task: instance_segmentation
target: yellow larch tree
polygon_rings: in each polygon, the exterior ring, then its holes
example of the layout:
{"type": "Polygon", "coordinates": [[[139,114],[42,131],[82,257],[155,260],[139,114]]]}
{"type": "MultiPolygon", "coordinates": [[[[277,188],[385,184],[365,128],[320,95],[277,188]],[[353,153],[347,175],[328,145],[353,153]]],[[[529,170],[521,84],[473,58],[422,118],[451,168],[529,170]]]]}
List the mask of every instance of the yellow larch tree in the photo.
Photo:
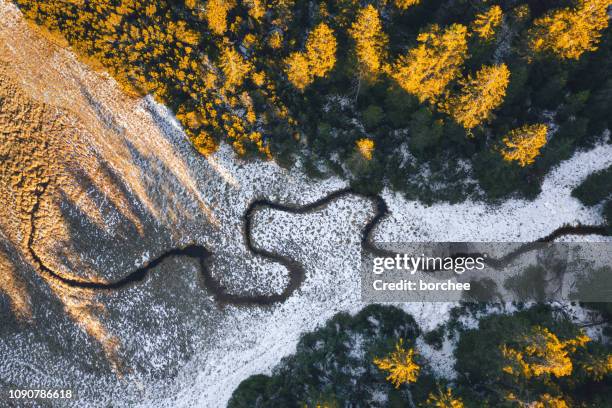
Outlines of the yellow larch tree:
{"type": "Polygon", "coordinates": [[[265,0],[246,0],[245,3],[249,9],[248,12],[249,16],[253,18],[254,20],[259,21],[264,16],[266,11],[266,7],[265,0]]]}
{"type": "Polygon", "coordinates": [[[566,8],[553,11],[536,20],[529,34],[529,44],[532,50],[537,53],[544,52],[550,52],[564,59],[578,59],[584,52],[596,50],[601,36],[601,31],[607,27],[609,19],[607,9],[612,4],[612,0],[578,0],[577,6],[573,8],[566,8]]]}
{"type": "Polygon", "coordinates": [[[557,397],[546,393],[541,395],[539,399],[533,403],[528,406],[536,408],[570,408],[570,405],[561,397],[557,397]]]}
{"type": "Polygon", "coordinates": [[[243,39],[242,44],[245,48],[246,49],[250,51],[257,45],[258,41],[258,40],[257,36],[251,33],[249,33],[245,35],[243,39]]]}
{"type": "Polygon", "coordinates": [[[361,71],[367,75],[374,75],[381,71],[388,42],[388,36],[383,32],[382,22],[378,10],[370,4],[358,11],[356,19],[351,26],[349,33],[355,44],[355,50],[361,71]]]}
{"type": "Polygon", "coordinates": [[[432,26],[430,30],[420,34],[417,39],[419,43],[417,47],[410,50],[406,55],[399,57],[390,69],[390,74],[404,90],[417,96],[421,102],[427,101],[434,102],[444,91],[447,85],[460,74],[461,68],[467,56],[467,28],[460,24],[454,24],[443,30],[437,25],[432,26]]]}
{"type": "Polygon", "coordinates": [[[373,140],[369,138],[362,138],[356,141],[356,147],[357,150],[364,159],[368,161],[372,159],[374,150],[375,148],[375,144],[373,140]]]}
{"type": "Polygon", "coordinates": [[[583,333],[569,340],[562,341],[553,333],[546,328],[539,326],[534,326],[530,332],[518,339],[518,347],[501,346],[501,351],[507,363],[503,368],[503,371],[514,376],[525,378],[539,377],[545,375],[560,377],[568,376],[572,373],[573,365],[570,354],[575,352],[577,348],[584,347],[591,339],[583,333]]]}
{"type": "Polygon", "coordinates": [[[457,95],[451,96],[441,105],[441,109],[451,115],[455,121],[468,130],[477,126],[487,119],[492,111],[501,105],[505,96],[507,87],[509,82],[510,72],[505,64],[493,66],[483,66],[476,74],[474,78],[469,74],[467,78],[460,81],[461,88],[457,95]]]}
{"type": "Polygon", "coordinates": [[[299,90],[304,90],[314,79],[314,77],[310,71],[310,65],[307,56],[301,52],[294,52],[285,61],[287,66],[286,73],[289,81],[299,90]]]}
{"type": "Polygon", "coordinates": [[[530,9],[528,4],[522,4],[517,6],[512,9],[511,14],[514,19],[515,20],[519,22],[523,22],[527,20],[529,17],[531,13],[530,9]]]}
{"type": "Polygon", "coordinates": [[[336,55],[337,43],[332,29],[324,23],[320,23],[309,35],[306,42],[306,50],[303,52],[294,52],[285,60],[286,66],[285,71],[290,82],[299,90],[303,90],[314,81],[315,77],[324,77],[328,72],[332,70],[336,62],[336,55]]]}
{"type": "Polygon", "coordinates": [[[562,396],[553,396],[547,393],[540,395],[537,400],[533,401],[524,401],[518,398],[513,393],[509,393],[506,397],[506,400],[512,402],[514,406],[521,408],[570,408],[570,406],[565,400],[562,396]]]}
{"type": "Polygon", "coordinates": [[[242,84],[246,76],[250,73],[253,68],[252,64],[248,61],[230,45],[225,45],[222,49],[219,64],[223,73],[225,78],[224,89],[231,91],[242,84]]]}
{"type": "Polygon", "coordinates": [[[454,397],[451,389],[447,387],[446,391],[439,389],[437,393],[430,393],[426,402],[426,407],[431,408],[464,408],[464,405],[462,399],[457,397],[454,397]]]}
{"type": "Polygon", "coordinates": [[[608,355],[601,358],[590,356],[587,361],[583,362],[581,365],[583,370],[592,378],[596,381],[601,381],[604,377],[612,372],[612,355],[608,355]]]}
{"type": "Polygon", "coordinates": [[[326,23],[321,23],[309,34],[306,44],[306,55],[310,65],[310,70],[315,77],[324,77],[328,72],[332,70],[336,62],[336,55],[337,43],[332,29],[326,23]]]}
{"type": "Polygon", "coordinates": [[[279,31],[275,31],[270,34],[270,35],[268,39],[268,44],[272,49],[277,50],[281,48],[283,39],[282,35],[279,31]]]}
{"type": "Polygon", "coordinates": [[[512,406],[516,406],[519,408],[570,408],[570,406],[565,400],[562,396],[553,396],[547,393],[545,393],[537,397],[537,400],[526,401],[520,399],[513,393],[508,393],[506,396],[506,400],[512,403],[512,406]]]}
{"type": "Polygon", "coordinates": [[[259,72],[254,72],[251,76],[251,78],[254,84],[258,87],[263,87],[266,82],[266,77],[265,72],[261,71],[257,71],[259,72]]]}
{"type": "Polygon", "coordinates": [[[501,7],[497,5],[494,5],[485,12],[477,15],[471,27],[473,32],[479,37],[486,40],[492,39],[496,30],[502,22],[503,14],[501,7]]]}
{"type": "Polygon", "coordinates": [[[207,156],[213,153],[218,149],[218,145],[214,138],[211,135],[204,131],[201,131],[197,134],[190,138],[191,141],[195,148],[203,155],[207,156]]]}
{"type": "Polygon", "coordinates": [[[404,383],[416,382],[421,367],[414,362],[414,350],[411,348],[406,350],[403,345],[403,339],[400,339],[395,347],[395,351],[391,352],[387,357],[381,358],[376,358],[372,361],[380,370],[389,372],[389,375],[385,378],[389,381],[397,388],[404,383]]]}
{"type": "Polygon", "coordinates": [[[420,0],[395,0],[394,2],[397,8],[404,10],[409,8],[410,7],[420,4],[420,0]]]}
{"type": "Polygon", "coordinates": [[[227,17],[228,13],[233,7],[233,2],[225,0],[208,0],[205,7],[205,14],[208,25],[212,32],[218,35],[223,35],[227,29],[227,17]]]}
{"type": "Polygon", "coordinates": [[[546,144],[548,129],[545,124],[536,124],[532,125],[525,125],[509,132],[502,140],[503,146],[500,151],[503,159],[509,162],[516,161],[522,167],[532,164],[540,153],[541,148],[546,144]]]}

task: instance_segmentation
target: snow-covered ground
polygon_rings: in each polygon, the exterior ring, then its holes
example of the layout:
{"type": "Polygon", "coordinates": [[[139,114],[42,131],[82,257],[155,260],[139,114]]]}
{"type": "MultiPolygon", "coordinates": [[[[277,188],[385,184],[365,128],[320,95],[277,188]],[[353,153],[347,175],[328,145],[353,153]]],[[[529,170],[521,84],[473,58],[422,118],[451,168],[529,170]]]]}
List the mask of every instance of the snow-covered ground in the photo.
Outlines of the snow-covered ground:
{"type": "MultiPolygon", "coordinates": [[[[257,311],[241,308],[231,308],[231,318],[220,323],[218,343],[207,345],[206,349],[183,369],[167,398],[154,403],[166,406],[224,406],[234,388],[249,375],[268,372],[284,356],[293,352],[300,334],[312,330],[339,311],[357,311],[363,306],[359,298],[360,239],[359,232],[373,211],[370,203],[358,197],[347,197],[336,201],[320,211],[306,215],[298,215],[271,210],[261,210],[254,219],[254,241],[260,247],[289,255],[303,263],[307,270],[307,278],[302,288],[285,302],[269,311],[257,311]]],[[[586,208],[570,195],[571,189],[592,172],[612,164],[612,145],[602,144],[589,151],[579,152],[548,175],[538,198],[534,201],[510,200],[497,207],[474,202],[427,206],[406,200],[390,191],[382,193],[392,214],[378,225],[373,237],[381,242],[432,241],[530,241],[546,235],[565,223],[599,224],[603,221],[593,209],[586,208]]],[[[311,202],[344,185],[340,180],[332,179],[319,183],[310,182],[298,171],[287,172],[271,162],[240,163],[225,145],[214,157],[215,164],[235,181],[236,187],[223,187],[231,190],[230,207],[216,215],[221,219],[223,243],[233,242],[225,251],[232,254],[244,252],[243,243],[236,231],[241,213],[252,198],[263,196],[286,204],[311,202]]],[[[428,331],[446,319],[450,304],[415,304],[402,305],[428,331]]],[[[437,358],[433,361],[446,365],[438,370],[451,377],[447,358],[437,358]]],[[[148,105],[161,113],[164,109],[147,100],[148,105]]],[[[177,128],[174,142],[181,143],[177,128]]],[[[208,186],[202,196],[211,197],[208,186]]],[[[159,115],[172,121],[167,112],[159,115]]],[[[265,275],[267,271],[263,270],[256,275],[265,275]]]]}
{"type": "Polygon", "coordinates": [[[568,223],[599,224],[603,222],[598,212],[584,206],[577,200],[571,196],[571,190],[576,186],[589,174],[612,164],[612,145],[602,144],[591,150],[577,153],[548,174],[542,186],[542,193],[533,201],[513,199],[496,206],[468,201],[460,204],[439,204],[427,206],[414,202],[408,202],[397,194],[387,191],[383,195],[389,206],[392,215],[381,223],[375,234],[375,239],[381,242],[440,241],[525,242],[545,236],[561,225],[568,223]]]}

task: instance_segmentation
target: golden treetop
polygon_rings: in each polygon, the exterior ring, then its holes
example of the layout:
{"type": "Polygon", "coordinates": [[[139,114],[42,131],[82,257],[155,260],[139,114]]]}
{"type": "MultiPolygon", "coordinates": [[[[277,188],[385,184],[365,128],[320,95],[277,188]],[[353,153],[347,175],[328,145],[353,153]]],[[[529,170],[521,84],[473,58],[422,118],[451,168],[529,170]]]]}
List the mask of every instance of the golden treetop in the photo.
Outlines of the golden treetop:
{"type": "Polygon", "coordinates": [[[383,29],[382,24],[378,10],[371,5],[368,5],[358,11],[356,19],[351,26],[349,33],[351,37],[355,42],[355,49],[358,60],[362,70],[367,74],[377,74],[381,69],[388,42],[388,38],[383,29]]]}
{"type": "Polygon", "coordinates": [[[417,96],[421,102],[427,101],[435,102],[437,97],[443,93],[447,85],[460,74],[461,68],[467,56],[467,28],[460,24],[454,24],[443,30],[435,24],[430,30],[419,35],[417,39],[419,43],[417,47],[410,50],[407,55],[400,57],[390,69],[390,74],[404,90],[417,96]]]}
{"type": "Polygon", "coordinates": [[[190,138],[190,139],[196,150],[205,156],[207,156],[213,153],[218,149],[218,145],[214,138],[204,131],[201,131],[197,134],[190,138]]]}
{"type": "Polygon", "coordinates": [[[245,3],[249,9],[248,13],[250,17],[258,21],[264,16],[266,11],[266,7],[265,0],[246,0],[245,3]]]}
{"type": "Polygon", "coordinates": [[[286,72],[288,79],[297,89],[302,90],[306,88],[315,79],[310,71],[310,65],[307,56],[301,52],[293,52],[286,60],[286,66],[287,64],[286,72]]]}
{"type": "Polygon", "coordinates": [[[286,72],[288,79],[297,89],[302,90],[312,83],[316,77],[324,77],[328,72],[332,70],[336,62],[336,53],[337,43],[332,29],[324,23],[320,23],[309,35],[306,42],[306,48],[305,52],[293,52],[286,60],[286,72]]]}
{"type": "Polygon", "coordinates": [[[601,36],[601,31],[608,26],[608,19],[607,9],[612,4],[612,0],[579,0],[576,8],[565,8],[548,13],[542,17],[535,20],[534,25],[530,31],[529,44],[532,50],[538,53],[543,52],[550,52],[564,59],[578,59],[584,52],[596,50],[601,36]]]}
{"type": "Polygon", "coordinates": [[[262,71],[258,71],[260,72],[254,72],[251,76],[253,83],[258,87],[262,87],[266,82],[266,76],[264,72],[262,71]]]}
{"type": "Polygon", "coordinates": [[[464,408],[463,401],[459,398],[454,397],[451,389],[447,388],[444,392],[440,388],[436,394],[430,393],[426,402],[426,407],[431,408],[464,408]]]}
{"type": "Polygon", "coordinates": [[[577,348],[582,347],[591,339],[583,333],[572,339],[562,341],[553,333],[541,326],[533,326],[531,332],[519,339],[520,348],[502,346],[502,354],[508,363],[503,369],[505,373],[526,378],[538,377],[544,375],[552,375],[556,377],[561,377],[571,375],[573,368],[573,364],[569,354],[575,352],[577,348]]]}
{"type": "Polygon", "coordinates": [[[270,35],[268,39],[268,45],[273,49],[279,49],[282,47],[282,43],[283,39],[282,34],[278,31],[273,31],[270,35]]]}
{"type": "Polygon", "coordinates": [[[556,397],[546,393],[541,395],[538,401],[537,400],[533,406],[535,408],[568,408],[570,407],[565,400],[561,397],[556,397]]]}
{"type": "Polygon", "coordinates": [[[540,153],[541,148],[546,144],[548,129],[545,124],[535,124],[533,125],[525,125],[510,132],[504,137],[502,141],[504,145],[500,151],[504,160],[509,162],[516,161],[522,167],[532,164],[540,153]]]}
{"type": "Polygon", "coordinates": [[[306,43],[306,54],[311,67],[312,74],[316,77],[324,77],[327,73],[333,69],[336,61],[336,55],[337,43],[332,29],[326,23],[321,23],[316,27],[309,36],[306,43]]]}
{"type": "Polygon", "coordinates": [[[420,4],[420,0],[395,0],[395,4],[398,8],[403,10],[407,9],[412,6],[420,4]]]}
{"type": "Polygon", "coordinates": [[[469,76],[465,79],[460,81],[461,89],[457,95],[452,96],[443,104],[442,109],[451,115],[457,123],[461,124],[465,129],[472,129],[487,119],[492,111],[500,105],[503,101],[509,81],[510,72],[505,64],[494,66],[484,66],[477,72],[475,77],[469,76]]]}
{"type": "Polygon", "coordinates": [[[368,138],[362,138],[356,141],[356,147],[358,151],[364,159],[368,161],[372,159],[374,150],[375,148],[375,144],[373,140],[368,138]]]}
{"type": "Polygon", "coordinates": [[[225,78],[224,89],[233,90],[241,85],[246,77],[251,71],[253,67],[251,63],[244,58],[240,53],[238,53],[234,47],[230,45],[226,45],[222,48],[219,65],[220,66],[225,78]]]}
{"type": "Polygon", "coordinates": [[[391,352],[387,357],[374,359],[374,364],[381,370],[389,372],[389,375],[385,378],[388,380],[397,388],[402,384],[407,383],[416,382],[421,367],[414,362],[414,349],[404,349],[403,344],[403,339],[400,339],[395,347],[395,351],[391,352]]]}
{"type": "Polygon", "coordinates": [[[519,407],[532,408],[570,408],[570,405],[564,400],[562,396],[553,396],[547,393],[540,395],[537,400],[533,401],[522,401],[516,397],[512,392],[506,396],[506,400],[516,403],[519,407]]]}
{"type": "Polygon", "coordinates": [[[212,32],[218,35],[223,35],[227,29],[227,18],[228,12],[232,9],[234,5],[232,1],[220,0],[208,0],[205,7],[205,14],[208,25],[212,32]]]}
{"type": "Polygon", "coordinates": [[[472,25],[472,31],[476,33],[478,37],[487,40],[493,38],[496,28],[502,23],[503,13],[501,7],[497,5],[494,5],[485,12],[477,15],[472,25]]]}
{"type": "Polygon", "coordinates": [[[527,19],[529,17],[530,13],[530,9],[528,4],[523,4],[516,6],[512,11],[512,17],[518,21],[523,21],[527,19]]]}
{"type": "Polygon", "coordinates": [[[589,356],[587,360],[581,364],[583,370],[592,378],[596,381],[601,381],[604,377],[612,372],[612,355],[607,355],[602,358],[598,358],[593,356],[589,356]]]}

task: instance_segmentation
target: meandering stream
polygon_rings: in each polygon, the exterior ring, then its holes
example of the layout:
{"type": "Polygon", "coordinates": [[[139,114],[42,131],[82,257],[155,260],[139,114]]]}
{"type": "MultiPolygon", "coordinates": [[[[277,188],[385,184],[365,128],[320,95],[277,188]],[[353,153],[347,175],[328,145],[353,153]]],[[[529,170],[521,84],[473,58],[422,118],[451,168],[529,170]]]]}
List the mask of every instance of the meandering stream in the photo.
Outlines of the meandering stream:
{"type": "MultiPolygon", "coordinates": [[[[207,264],[208,258],[214,255],[205,247],[196,243],[170,249],[118,280],[109,282],[100,280],[92,280],[77,278],[68,278],[58,273],[47,265],[34,249],[34,242],[36,234],[36,217],[42,196],[46,193],[48,184],[41,182],[35,193],[36,200],[31,212],[30,231],[27,243],[28,250],[40,272],[55,280],[72,287],[99,290],[119,290],[141,282],[146,278],[149,272],[169,257],[186,257],[197,261],[200,269],[201,284],[213,297],[220,304],[265,306],[283,302],[301,287],[306,275],[304,266],[291,258],[259,247],[252,241],[253,216],[259,211],[266,208],[296,214],[304,214],[316,211],[336,200],[348,196],[358,196],[369,200],[375,209],[375,214],[361,230],[361,245],[364,250],[379,256],[392,256],[396,253],[376,247],[370,237],[378,223],[390,213],[387,204],[381,195],[363,194],[349,188],[337,190],[318,200],[304,205],[281,204],[264,199],[254,200],[248,207],[243,215],[244,235],[245,243],[249,251],[256,255],[281,264],[288,270],[289,281],[281,293],[268,295],[231,294],[212,275],[207,264]]],[[[523,253],[530,251],[536,243],[549,242],[566,235],[595,235],[607,236],[611,235],[606,226],[577,225],[572,227],[566,225],[556,229],[546,236],[518,248],[498,260],[490,259],[490,263],[506,263],[523,253]]]]}

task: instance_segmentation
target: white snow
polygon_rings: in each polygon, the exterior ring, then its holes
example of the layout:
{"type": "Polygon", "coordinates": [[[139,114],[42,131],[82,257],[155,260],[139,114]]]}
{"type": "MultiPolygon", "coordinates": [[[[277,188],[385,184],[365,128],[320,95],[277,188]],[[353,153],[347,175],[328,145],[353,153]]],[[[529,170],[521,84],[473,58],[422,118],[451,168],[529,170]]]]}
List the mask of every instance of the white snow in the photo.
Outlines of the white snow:
{"type": "Polygon", "coordinates": [[[416,347],[419,354],[426,359],[432,368],[434,374],[439,378],[450,380],[456,379],[456,373],[454,369],[455,360],[453,354],[454,348],[458,339],[456,336],[451,340],[445,337],[440,350],[435,349],[431,346],[424,342],[422,337],[417,338],[416,347]]]}
{"type": "MultiPolygon", "coordinates": [[[[178,379],[162,394],[171,396],[154,400],[156,406],[185,406],[224,407],[235,387],[243,380],[254,373],[269,373],[282,357],[294,352],[300,334],[314,329],[339,311],[355,312],[364,306],[359,297],[360,230],[373,212],[370,203],[358,197],[347,197],[336,201],[319,211],[305,215],[295,215],[277,211],[263,210],[255,216],[254,241],[260,247],[287,254],[303,263],[308,273],[302,288],[284,303],[269,310],[231,308],[231,317],[220,323],[218,343],[208,345],[204,351],[184,368],[178,379]]],[[[377,226],[374,237],[381,242],[432,241],[529,241],[544,236],[565,223],[597,224],[603,222],[597,212],[583,206],[569,194],[588,174],[612,164],[612,145],[602,144],[589,151],[579,152],[550,173],[543,184],[541,194],[533,201],[514,199],[497,206],[469,201],[459,204],[438,204],[430,206],[407,200],[390,191],[384,191],[383,195],[392,213],[377,226]]],[[[232,186],[220,180],[221,186],[200,185],[205,200],[211,200],[213,196],[223,200],[223,210],[216,213],[221,225],[218,238],[225,248],[220,250],[231,255],[248,256],[243,240],[239,238],[240,216],[252,198],[262,196],[285,203],[303,204],[320,198],[346,184],[336,178],[314,183],[295,170],[290,173],[269,162],[240,162],[225,145],[214,157],[216,170],[197,170],[200,175],[223,169],[223,179],[235,180],[232,186]]],[[[447,319],[447,312],[452,305],[443,303],[403,304],[403,309],[412,314],[424,330],[429,330],[447,319]]],[[[451,346],[447,341],[441,353],[422,348],[438,372],[452,379],[451,346]]],[[[250,260],[248,266],[266,269],[272,266],[250,260]]],[[[185,143],[177,135],[172,144],[185,143]]],[[[154,401],[145,401],[142,406],[152,405],[154,401]]],[[[219,249],[217,245],[213,245],[213,253],[219,249]]],[[[155,105],[150,99],[146,105],[155,105]]],[[[162,113],[164,108],[155,106],[162,113]]]]}

